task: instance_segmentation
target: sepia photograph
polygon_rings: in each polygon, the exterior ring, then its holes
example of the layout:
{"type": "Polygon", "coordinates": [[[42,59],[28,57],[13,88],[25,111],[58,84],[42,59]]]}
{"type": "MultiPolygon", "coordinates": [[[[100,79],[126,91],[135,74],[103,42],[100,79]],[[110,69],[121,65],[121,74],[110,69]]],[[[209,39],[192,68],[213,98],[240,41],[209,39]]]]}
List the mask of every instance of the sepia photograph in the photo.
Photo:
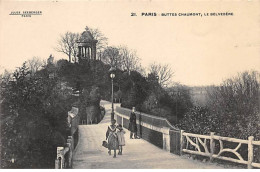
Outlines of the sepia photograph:
{"type": "Polygon", "coordinates": [[[81,0],[77,1],[67,0],[0,0],[0,169],[191,169],[225,169],[260,169],[260,0],[255,0],[125,0],[81,0]]]}

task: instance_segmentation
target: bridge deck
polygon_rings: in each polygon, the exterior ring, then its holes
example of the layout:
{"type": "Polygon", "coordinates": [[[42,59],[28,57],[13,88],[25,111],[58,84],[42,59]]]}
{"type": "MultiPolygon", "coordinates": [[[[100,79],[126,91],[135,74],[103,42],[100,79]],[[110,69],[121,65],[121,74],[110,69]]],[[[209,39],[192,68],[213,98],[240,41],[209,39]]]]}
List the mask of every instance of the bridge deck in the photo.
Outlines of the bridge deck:
{"type": "Polygon", "coordinates": [[[107,149],[101,146],[103,140],[105,140],[105,134],[107,127],[110,123],[110,117],[111,109],[107,109],[112,106],[106,103],[106,114],[103,120],[99,124],[93,125],[80,125],[79,130],[80,136],[79,141],[73,160],[73,168],[78,169],[115,169],[113,168],[122,169],[151,169],[155,168],[166,169],[172,168],[177,169],[190,169],[195,168],[199,169],[224,168],[214,164],[208,163],[204,163],[192,160],[185,157],[181,157],[167,152],[149,143],[142,139],[129,139],[129,133],[127,130],[125,135],[126,141],[126,146],[123,147],[123,155],[117,155],[117,158],[113,158],[113,155],[109,156],[107,149]]]}

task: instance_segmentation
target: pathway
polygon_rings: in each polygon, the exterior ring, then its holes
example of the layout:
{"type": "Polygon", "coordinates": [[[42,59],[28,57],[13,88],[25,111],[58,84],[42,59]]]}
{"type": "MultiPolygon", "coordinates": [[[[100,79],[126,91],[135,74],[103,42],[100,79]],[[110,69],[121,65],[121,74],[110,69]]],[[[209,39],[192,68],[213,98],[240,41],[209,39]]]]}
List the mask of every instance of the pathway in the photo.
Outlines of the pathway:
{"type": "Polygon", "coordinates": [[[113,158],[113,155],[109,156],[106,148],[102,147],[102,141],[105,140],[105,134],[107,127],[110,123],[111,103],[102,101],[106,109],[106,114],[103,120],[99,124],[91,125],[80,125],[79,130],[80,136],[79,141],[73,160],[73,168],[78,169],[141,169],[152,169],[156,168],[165,169],[209,169],[224,168],[208,162],[204,163],[169,153],[157,147],[142,139],[129,139],[129,133],[127,130],[125,135],[126,141],[126,145],[123,149],[123,155],[117,155],[117,158],[113,158]]]}

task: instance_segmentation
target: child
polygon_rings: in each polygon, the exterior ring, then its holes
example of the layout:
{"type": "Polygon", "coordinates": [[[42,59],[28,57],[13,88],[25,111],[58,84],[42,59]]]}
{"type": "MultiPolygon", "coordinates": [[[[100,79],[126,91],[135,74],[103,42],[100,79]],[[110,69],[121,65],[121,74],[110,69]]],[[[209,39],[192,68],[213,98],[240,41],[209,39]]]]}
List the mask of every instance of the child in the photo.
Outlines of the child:
{"type": "Polygon", "coordinates": [[[123,129],[121,124],[120,123],[117,127],[119,131],[117,131],[117,134],[119,146],[119,150],[118,155],[122,155],[122,146],[125,146],[125,140],[124,136],[125,132],[123,129]]]}
{"type": "Polygon", "coordinates": [[[111,125],[109,125],[106,133],[106,138],[108,141],[108,154],[111,155],[111,150],[114,150],[114,154],[113,158],[116,158],[116,149],[118,149],[118,140],[116,132],[117,126],[115,125],[116,121],[114,118],[111,122],[111,125]]]}

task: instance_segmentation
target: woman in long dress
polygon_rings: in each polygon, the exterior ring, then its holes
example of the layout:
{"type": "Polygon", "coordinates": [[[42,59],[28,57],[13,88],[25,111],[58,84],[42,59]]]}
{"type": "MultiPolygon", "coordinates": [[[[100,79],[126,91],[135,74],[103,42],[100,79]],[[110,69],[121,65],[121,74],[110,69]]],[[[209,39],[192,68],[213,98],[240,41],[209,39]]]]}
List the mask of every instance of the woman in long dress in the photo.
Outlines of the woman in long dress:
{"type": "Polygon", "coordinates": [[[111,122],[111,125],[109,125],[106,133],[106,138],[108,141],[108,154],[111,155],[111,150],[114,150],[114,154],[113,158],[116,158],[116,150],[119,149],[118,139],[117,136],[116,131],[117,133],[117,126],[115,125],[116,121],[116,120],[113,119],[111,122]]]}
{"type": "Polygon", "coordinates": [[[132,110],[129,121],[129,126],[128,130],[130,130],[130,139],[133,139],[133,134],[135,139],[137,138],[137,127],[136,120],[135,107],[133,107],[132,110]]]}

